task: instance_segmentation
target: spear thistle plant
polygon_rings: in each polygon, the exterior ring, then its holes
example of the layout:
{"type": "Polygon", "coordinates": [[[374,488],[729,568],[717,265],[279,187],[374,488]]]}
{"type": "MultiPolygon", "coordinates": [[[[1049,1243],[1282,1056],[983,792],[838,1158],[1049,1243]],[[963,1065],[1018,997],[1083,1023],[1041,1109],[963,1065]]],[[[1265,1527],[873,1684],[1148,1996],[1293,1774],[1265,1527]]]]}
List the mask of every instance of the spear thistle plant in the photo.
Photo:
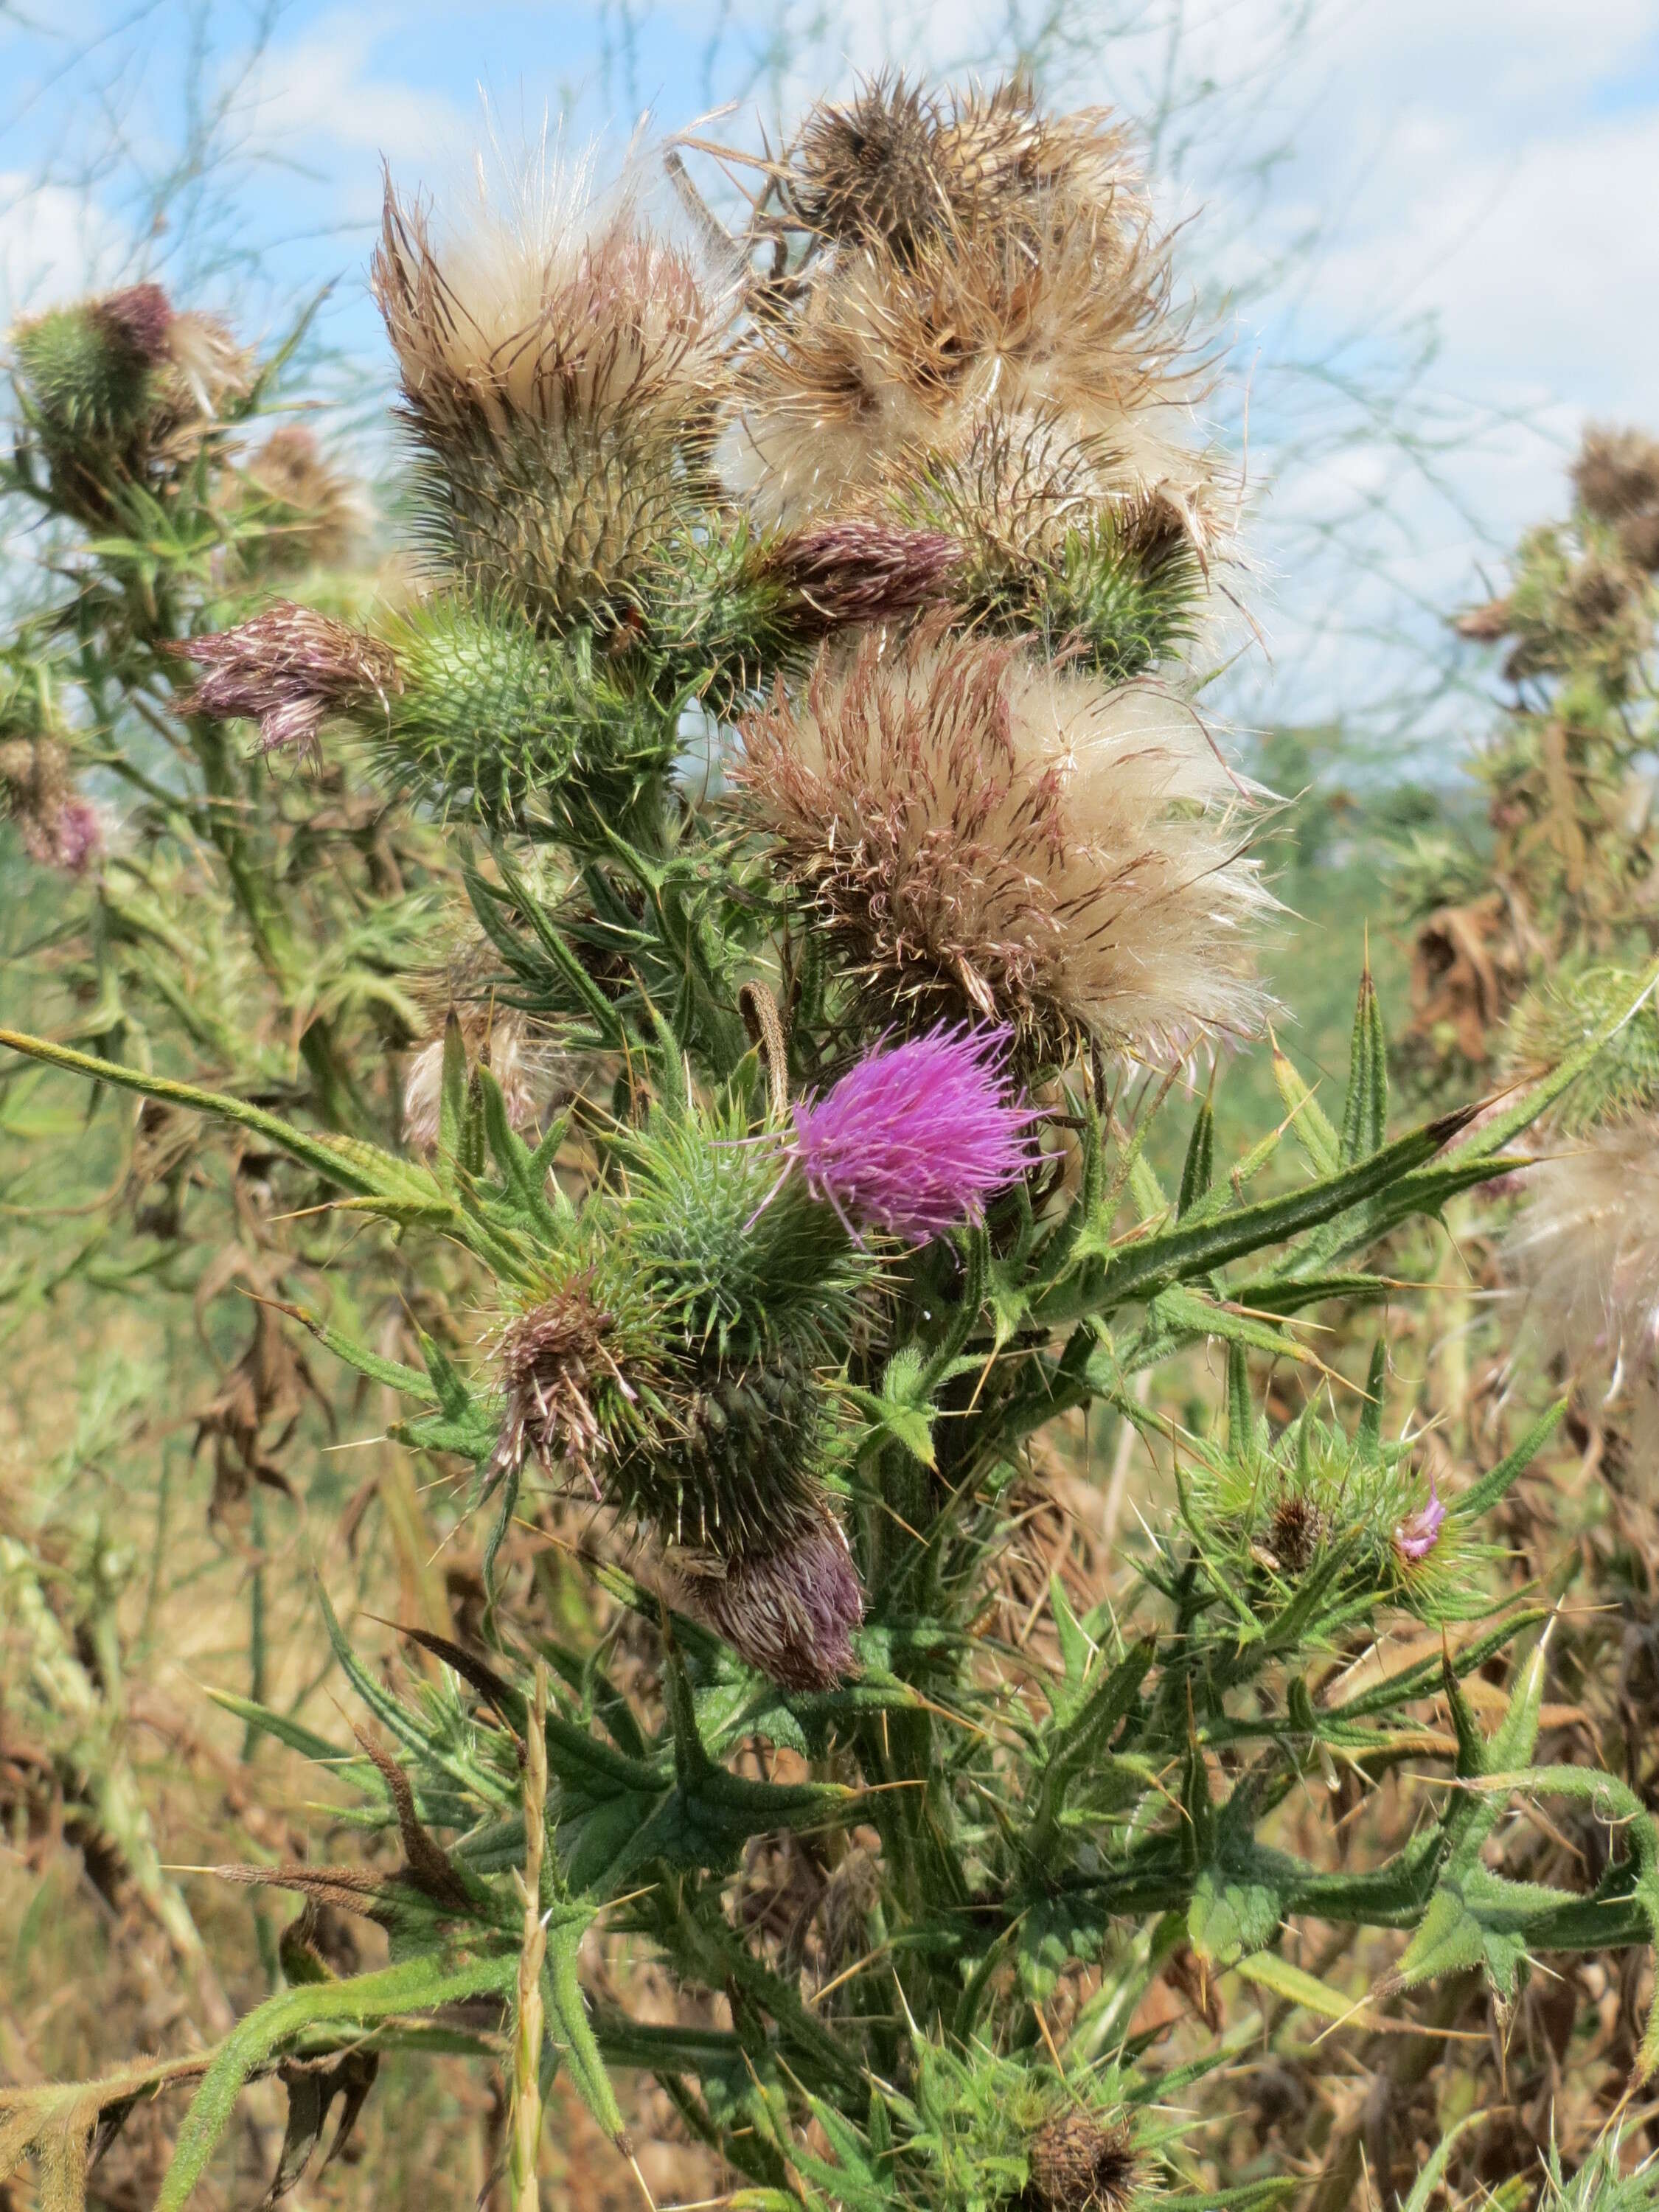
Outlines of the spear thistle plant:
{"type": "MultiPolygon", "coordinates": [[[[1048,117],[1023,84],[938,100],[891,81],[810,115],[734,240],[670,234],[641,173],[611,192],[537,172],[458,234],[391,191],[376,272],[418,462],[427,568],[417,604],[367,627],[266,609],[188,646],[204,676],[182,714],[386,774],[465,878],[500,1015],[534,1024],[569,1074],[557,1114],[510,1098],[491,1043],[448,1021],[418,1147],[11,1031],[18,1053],[225,1124],[295,1164],[310,1200],[459,1257],[468,1294],[404,1362],[305,1307],[287,1318],[406,1407],[397,1431],[487,1518],[486,1601],[465,1639],[411,1629],[442,1682],[400,1696],[322,1607],[334,1660],[394,1751],[322,1735],[257,1699],[235,1701],[248,1728],[306,1744],[398,1856],[230,1866],[223,1875],[363,1916],[390,1938],[384,1968],[297,1973],[198,2060],[68,2088],[0,2093],[0,2143],[62,2204],[83,2201],[86,2159],[146,2092],[194,2081],[158,2204],[188,2202],[250,2078],[442,2033],[512,2065],[514,2189],[532,2194],[536,2124],[556,2067],[624,2149],[617,2076],[652,2075],[750,2212],[1103,2212],[1269,2203],[1297,2194],[1306,2160],[1233,2173],[1218,2151],[1237,2062],[1279,2005],[1331,2018],[1481,1985],[1513,2007],[1539,1960],[1651,1946],[1659,1930],[1659,1827],[1619,1777],[1534,1759],[1549,1662],[1548,1607],[1515,1600],[1490,1518],[1552,1432],[1556,1408],[1477,1481],[1442,1486],[1421,1437],[1388,1416],[1387,1304],[1412,1294],[1390,1237],[1513,1165],[1504,1148],[1595,1064],[1646,981],[1511,1096],[1391,1134],[1382,1016],[1364,977],[1340,1122],[1305,1088],[1249,1153],[1220,1164],[1211,1103],[1170,1106],[1194,1059],[1264,1024],[1251,939],[1271,906],[1249,845],[1260,795],[1231,773],[1196,709],[1231,520],[1160,241],[1119,130],[1101,116],[1048,117]],[[1163,1479],[1115,1589],[1082,1606],[1044,1577],[1017,1634],[999,1626],[1042,1468],[1072,1417],[1100,1407],[1157,1439],[1163,1479]],[[525,1534],[578,1553],[608,1623],[577,1650],[517,1610],[496,1569],[525,1534]],[[1516,1877],[1509,1804],[1582,1808],[1601,1856],[1556,1886],[1516,1877]],[[1369,1864],[1346,1854],[1329,1780],[1422,1791],[1409,1831],[1369,1864]],[[1214,1356],[1225,1401],[1184,1423],[1146,1406],[1139,1379],[1187,1354],[1214,1356]],[[670,1970],[671,2018],[638,2016],[592,1958],[624,1937],[670,1970]],[[1313,1929],[1362,1932],[1388,1962],[1374,1990],[1323,1979],[1313,1929]],[[1322,1314],[1384,1308],[1363,1376],[1323,1362],[1322,1314]],[[761,1852],[802,1869],[806,1902],[783,1925],[746,1905],[761,1852]],[[1182,1978],[1199,1995],[1183,2044],[1162,2053],[1143,2008],[1182,1978]],[[686,773],[684,725],[697,708],[724,776],[686,773]],[[1287,1370],[1328,1384],[1288,1420],[1270,1380],[1287,1370]],[[1178,1181],[1153,1164],[1173,1115],[1188,1121],[1178,1181]]],[[[295,2096],[284,2173],[317,2135],[316,2097],[295,2096]]]]}

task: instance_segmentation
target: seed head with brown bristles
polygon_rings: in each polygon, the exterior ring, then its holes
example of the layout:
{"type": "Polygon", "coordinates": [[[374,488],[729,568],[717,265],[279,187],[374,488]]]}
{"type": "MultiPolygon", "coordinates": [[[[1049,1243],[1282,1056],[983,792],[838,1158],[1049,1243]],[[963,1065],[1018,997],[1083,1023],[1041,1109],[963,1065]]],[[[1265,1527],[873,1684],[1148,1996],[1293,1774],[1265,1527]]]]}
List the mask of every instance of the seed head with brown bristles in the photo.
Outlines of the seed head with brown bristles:
{"type": "Polygon", "coordinates": [[[1081,2107],[1056,2113],[1038,2130],[1028,2146],[1029,2197],[1035,2212],[1124,2212],[1133,2199],[1141,2171],[1130,2126],[1121,2118],[1108,2119],[1081,2107]]]}
{"type": "Polygon", "coordinates": [[[744,726],[744,754],[733,770],[754,821],[773,837],[777,867],[810,902],[878,1007],[919,1020],[968,1017],[1008,1022],[1024,1055],[1060,1057],[1086,1036],[1147,1058],[1181,1056],[1204,1032],[1257,1030],[1268,1004],[1252,978],[1246,925],[1273,903],[1243,848],[1252,791],[1231,779],[1193,712],[1171,695],[1146,684],[1109,689],[1092,678],[1034,660],[1012,645],[945,638],[931,624],[902,646],[872,634],[853,659],[825,649],[799,702],[780,696],[744,726]]]}
{"type": "Polygon", "coordinates": [[[261,549],[266,571],[298,571],[312,567],[335,567],[346,559],[367,520],[366,506],[358,487],[322,455],[313,432],[302,423],[279,426],[247,459],[241,473],[248,487],[272,510],[270,532],[261,549]]]}
{"type": "Polygon", "coordinates": [[[444,234],[388,183],[372,282],[400,368],[407,418],[429,462],[432,529],[445,560],[556,625],[604,608],[662,544],[679,508],[687,467],[696,460],[722,356],[722,307],[707,293],[690,257],[645,227],[630,191],[599,202],[585,167],[532,161],[496,207],[481,181],[477,208],[444,234]]]}
{"type": "Polygon", "coordinates": [[[1638,429],[1592,426],[1587,429],[1571,475],[1581,505],[1593,516],[1613,526],[1627,557],[1646,570],[1659,570],[1659,441],[1638,429]]]}
{"type": "MultiPolygon", "coordinates": [[[[1051,417],[1070,441],[1092,441],[1105,491],[1142,495],[1160,489],[1186,514],[1203,542],[1218,529],[1220,472],[1192,427],[1203,375],[1188,356],[1182,318],[1171,310],[1170,253],[1127,169],[1121,143],[1090,117],[1068,119],[1072,159],[1031,175],[1000,216],[957,220],[941,186],[941,219],[899,250],[879,223],[866,223],[763,309],[718,453],[724,478],[763,526],[793,527],[867,495],[895,470],[968,452],[987,413],[1051,417]],[[1085,173],[1098,189],[1073,188],[1085,173]]],[[[899,137],[921,129],[926,109],[903,101],[883,110],[899,137]]],[[[841,135],[858,135],[842,111],[841,135]]],[[[834,137],[830,110],[819,127],[834,137]]]]}

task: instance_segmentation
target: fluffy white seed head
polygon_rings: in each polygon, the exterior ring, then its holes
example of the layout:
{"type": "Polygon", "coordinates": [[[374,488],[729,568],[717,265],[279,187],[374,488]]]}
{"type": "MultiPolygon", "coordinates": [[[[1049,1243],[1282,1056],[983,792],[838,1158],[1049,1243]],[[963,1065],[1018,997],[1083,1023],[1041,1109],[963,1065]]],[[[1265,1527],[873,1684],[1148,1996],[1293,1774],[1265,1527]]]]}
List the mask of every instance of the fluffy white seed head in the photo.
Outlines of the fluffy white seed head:
{"type": "Polygon", "coordinates": [[[854,655],[826,650],[799,701],[779,700],[745,727],[745,757],[736,771],[757,817],[776,839],[780,867],[805,892],[879,999],[929,1012],[1009,1021],[1025,1039],[1056,1051],[1084,1033],[1150,1060],[1182,1057],[1205,1033],[1258,1030],[1269,1004],[1252,974],[1250,927],[1273,903],[1246,848],[1257,792],[1231,775],[1191,706],[1151,683],[1117,686],[982,639],[951,640],[925,629],[901,645],[872,634],[854,655]]]}
{"type": "Polygon", "coordinates": [[[1504,1252],[1510,1272],[1525,1293],[1528,1324],[1544,1355],[1558,1358],[1594,1402],[1626,1412],[1629,1425],[1659,1447],[1659,1115],[1643,1115],[1595,1130],[1528,1171],[1528,1201],[1510,1233],[1504,1252]]]}

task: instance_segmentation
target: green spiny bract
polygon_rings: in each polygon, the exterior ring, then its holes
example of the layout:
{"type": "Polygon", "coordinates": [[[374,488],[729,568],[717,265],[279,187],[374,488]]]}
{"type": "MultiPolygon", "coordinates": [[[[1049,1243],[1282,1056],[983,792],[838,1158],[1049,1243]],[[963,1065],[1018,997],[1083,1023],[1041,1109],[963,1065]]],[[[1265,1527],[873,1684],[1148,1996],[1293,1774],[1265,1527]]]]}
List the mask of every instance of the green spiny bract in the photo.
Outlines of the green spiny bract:
{"type": "Polygon", "coordinates": [[[1182,515],[1158,495],[1109,501],[1102,490],[1099,468],[1087,447],[1067,446],[1055,426],[992,421],[965,456],[932,461],[890,496],[891,509],[913,528],[942,532],[961,549],[945,593],[965,618],[1007,635],[1036,635],[1054,647],[1069,645],[1108,678],[1124,681],[1142,674],[1192,640],[1205,586],[1202,562],[1182,515]]]}
{"type": "Polygon", "coordinates": [[[672,447],[665,453],[631,435],[625,419],[596,424],[567,420],[551,425],[516,420],[494,425],[481,417],[469,434],[451,435],[422,472],[423,543],[471,588],[520,607],[538,630],[561,636],[582,623],[608,633],[627,619],[642,579],[678,533],[691,503],[672,447]]]}
{"type": "Polygon", "coordinates": [[[1184,1480],[1187,1522],[1202,1570],[1217,1589],[1243,1594],[1248,1609],[1264,1619],[1278,1610],[1308,1578],[1323,1570],[1329,1586],[1307,1634],[1323,1644],[1357,1618],[1388,1602],[1431,1624],[1482,1616],[1492,1602],[1469,1571],[1477,1560],[1492,1557],[1490,1547],[1472,1546],[1428,1480],[1413,1468],[1409,1443],[1368,1443],[1308,1411],[1274,1438],[1261,1427],[1242,1449],[1235,1437],[1202,1441],[1184,1480]]]}
{"type": "Polygon", "coordinates": [[[742,1365],[777,1352],[809,1363],[840,1364],[874,1278],[870,1254],[853,1245],[832,1208],[814,1200],[774,1135],[751,1135],[740,1115],[657,1110],[641,1131],[622,1133],[615,1146],[613,1168],[618,1197],[616,1234],[632,1264],[650,1275],[689,1344],[720,1360],[742,1365]]]}
{"type": "Polygon", "coordinates": [[[114,444],[131,437],[147,419],[154,398],[155,373],[166,358],[165,338],[171,310],[159,287],[149,286],[119,296],[131,301],[131,311],[123,313],[105,301],[89,301],[53,310],[20,325],[13,338],[15,373],[30,415],[45,433],[58,440],[114,444]]]}
{"type": "Polygon", "coordinates": [[[928,2207],[928,2212],[1124,2212],[1156,2197],[1158,2165],[1152,2148],[1161,2133],[1141,2108],[1156,2087],[1115,2065],[1081,2073],[1070,2082],[1058,2079],[1049,2065],[972,2050],[962,2058],[923,2044],[918,2048],[912,2126],[900,2136],[893,2169],[905,2192],[901,2202],[928,2207]]]}
{"type": "Polygon", "coordinates": [[[580,821],[623,829],[652,804],[677,748],[677,714],[627,688],[587,632],[561,641],[541,637],[526,617],[504,601],[474,603],[445,595],[428,602],[398,623],[391,641],[402,686],[381,714],[365,715],[364,724],[392,775],[444,809],[474,813],[490,828],[529,830],[580,821]]]}
{"type": "Polygon", "coordinates": [[[1608,1041],[1553,1116],[1553,1125],[1566,1135],[1577,1136],[1601,1123],[1648,1110],[1659,1102],[1659,1011],[1650,995],[1627,1020],[1613,1024],[1633,995],[1638,978],[1626,969],[1600,963],[1539,983],[1517,1006],[1509,1024],[1505,1071],[1513,1079],[1529,1080],[1594,1036],[1613,1030],[1608,1041]]]}

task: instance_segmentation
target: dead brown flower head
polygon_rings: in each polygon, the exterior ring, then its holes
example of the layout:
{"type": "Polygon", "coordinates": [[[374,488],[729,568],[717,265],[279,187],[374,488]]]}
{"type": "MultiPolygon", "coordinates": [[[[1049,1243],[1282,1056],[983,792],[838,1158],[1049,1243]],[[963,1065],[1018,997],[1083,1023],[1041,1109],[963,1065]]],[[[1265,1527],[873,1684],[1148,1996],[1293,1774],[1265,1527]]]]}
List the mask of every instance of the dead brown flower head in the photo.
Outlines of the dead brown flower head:
{"type": "Polygon", "coordinates": [[[1638,429],[1593,426],[1587,429],[1571,476],[1581,505],[1595,518],[1613,526],[1626,556],[1638,565],[1650,571],[1659,569],[1659,441],[1638,429]]]}
{"type": "Polygon", "coordinates": [[[615,1322],[593,1299],[591,1283],[578,1276],[507,1325],[500,1340],[498,1364],[507,1404],[489,1474],[491,1481],[516,1472],[532,1457],[547,1471],[566,1467],[579,1474],[599,1496],[598,1463],[605,1453],[605,1438],[592,1399],[600,1377],[615,1374],[605,1345],[615,1322]]]}
{"type": "Polygon", "coordinates": [[[900,645],[872,633],[852,659],[826,647],[800,700],[779,696],[744,726],[744,755],[733,770],[755,820],[775,841],[776,866],[810,902],[879,1006],[923,1019],[971,1018],[1010,1023],[1025,1054],[1060,1057],[1086,1036],[1144,1058],[1180,1057],[1206,1032],[1257,1030],[1268,1005],[1251,975],[1248,925],[1273,904],[1245,848],[1253,791],[1231,777],[1191,708],[1152,684],[1116,687],[1031,659],[1013,645],[942,638],[935,626],[900,645]]]}
{"type": "Polygon", "coordinates": [[[1029,2198],[1036,2212],[1123,2212],[1132,2199],[1141,2172],[1131,2130],[1122,2118],[1106,2119],[1084,2108],[1075,2108],[1055,2114],[1039,2129],[1029,2144],[1029,2198]]]}

